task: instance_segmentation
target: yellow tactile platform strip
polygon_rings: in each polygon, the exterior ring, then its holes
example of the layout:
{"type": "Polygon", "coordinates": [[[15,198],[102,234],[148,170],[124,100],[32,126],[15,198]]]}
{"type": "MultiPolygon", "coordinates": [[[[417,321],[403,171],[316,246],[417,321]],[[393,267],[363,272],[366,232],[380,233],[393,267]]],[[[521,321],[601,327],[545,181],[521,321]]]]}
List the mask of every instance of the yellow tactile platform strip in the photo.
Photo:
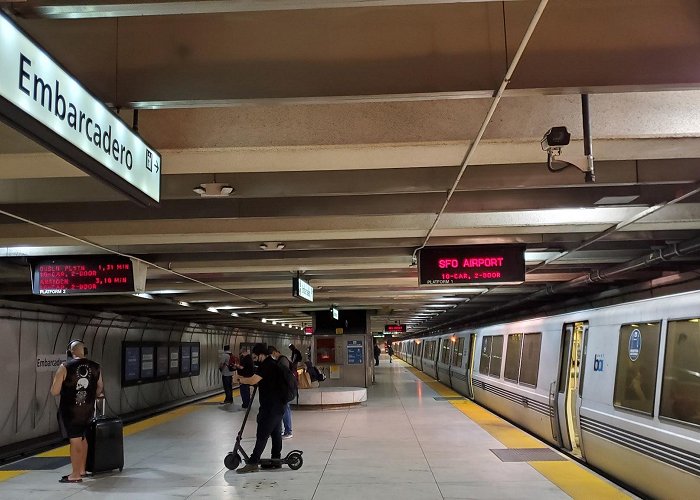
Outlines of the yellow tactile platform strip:
{"type": "MultiPolygon", "coordinates": [[[[561,489],[567,494],[576,499],[621,499],[630,497],[576,462],[569,460],[565,462],[533,461],[528,463],[550,481],[561,489]]],[[[469,400],[447,401],[508,448],[548,448],[547,445],[494,414],[469,400]]],[[[408,370],[437,393],[441,396],[460,396],[456,392],[446,386],[404,362],[408,370]]]]}
{"type": "MultiPolygon", "coordinates": [[[[128,436],[168,422],[175,419],[201,409],[201,406],[190,404],[125,426],[124,431],[124,436],[128,436]]],[[[69,457],[69,445],[64,445],[42,453],[35,455],[37,457],[69,457]]],[[[0,482],[2,482],[22,474],[29,472],[24,470],[6,470],[0,472],[0,482]]],[[[219,402],[223,400],[223,395],[218,395],[207,399],[203,402],[219,402]]]]}

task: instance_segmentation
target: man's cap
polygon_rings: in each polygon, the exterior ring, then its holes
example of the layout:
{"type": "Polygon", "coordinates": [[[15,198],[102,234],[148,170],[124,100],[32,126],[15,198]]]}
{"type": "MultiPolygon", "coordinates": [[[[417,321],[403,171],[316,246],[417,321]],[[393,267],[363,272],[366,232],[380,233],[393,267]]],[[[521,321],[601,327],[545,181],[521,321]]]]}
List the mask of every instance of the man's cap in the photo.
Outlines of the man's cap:
{"type": "Polygon", "coordinates": [[[224,351],[226,351],[230,350],[230,345],[224,345],[223,348],[224,351]]]}
{"type": "Polygon", "coordinates": [[[280,352],[275,346],[271,345],[269,345],[268,348],[268,353],[271,354],[275,352],[280,352]]]}

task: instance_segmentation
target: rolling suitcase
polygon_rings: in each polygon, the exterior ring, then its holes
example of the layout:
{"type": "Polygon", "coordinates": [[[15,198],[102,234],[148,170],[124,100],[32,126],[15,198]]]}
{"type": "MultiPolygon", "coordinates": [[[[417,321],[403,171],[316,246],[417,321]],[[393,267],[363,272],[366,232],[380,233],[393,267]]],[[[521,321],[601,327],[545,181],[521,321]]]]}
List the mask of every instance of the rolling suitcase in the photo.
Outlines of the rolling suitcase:
{"type": "Polygon", "coordinates": [[[120,418],[108,418],[104,416],[105,402],[104,397],[95,402],[95,416],[89,426],[87,434],[88,448],[86,470],[94,474],[118,469],[122,471],[124,464],[123,441],[123,425],[120,418]],[[97,410],[100,405],[102,410],[97,410]]]}

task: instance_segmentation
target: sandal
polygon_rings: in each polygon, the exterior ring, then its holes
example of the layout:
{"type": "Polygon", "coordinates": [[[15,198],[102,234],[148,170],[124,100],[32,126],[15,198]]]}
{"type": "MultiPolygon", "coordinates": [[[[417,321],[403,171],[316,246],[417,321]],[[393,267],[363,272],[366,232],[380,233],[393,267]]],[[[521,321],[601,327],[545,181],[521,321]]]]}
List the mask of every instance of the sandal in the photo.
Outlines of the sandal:
{"type": "Polygon", "coordinates": [[[58,483],[82,483],[82,479],[70,479],[68,475],[64,475],[66,476],[62,476],[58,483]]]}

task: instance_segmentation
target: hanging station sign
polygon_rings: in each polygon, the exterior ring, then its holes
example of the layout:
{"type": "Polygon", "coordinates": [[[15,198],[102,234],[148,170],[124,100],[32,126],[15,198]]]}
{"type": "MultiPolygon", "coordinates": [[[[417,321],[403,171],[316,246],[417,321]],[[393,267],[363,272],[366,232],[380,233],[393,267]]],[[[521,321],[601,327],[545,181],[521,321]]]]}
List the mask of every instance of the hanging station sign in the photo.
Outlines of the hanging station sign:
{"type": "Polygon", "coordinates": [[[292,295],[308,301],[313,303],[313,288],[310,284],[303,280],[299,278],[293,278],[292,285],[292,295]]]}
{"type": "Polygon", "coordinates": [[[101,179],[141,204],[153,205],[159,203],[161,156],[102,102],[94,96],[45,51],[20,29],[4,14],[0,12],[0,119],[87,173],[101,179]]]}
{"type": "Polygon", "coordinates": [[[517,283],[525,280],[525,245],[519,244],[510,245],[484,245],[427,247],[420,250],[418,258],[419,285],[464,285],[494,283],[517,283]]]}

